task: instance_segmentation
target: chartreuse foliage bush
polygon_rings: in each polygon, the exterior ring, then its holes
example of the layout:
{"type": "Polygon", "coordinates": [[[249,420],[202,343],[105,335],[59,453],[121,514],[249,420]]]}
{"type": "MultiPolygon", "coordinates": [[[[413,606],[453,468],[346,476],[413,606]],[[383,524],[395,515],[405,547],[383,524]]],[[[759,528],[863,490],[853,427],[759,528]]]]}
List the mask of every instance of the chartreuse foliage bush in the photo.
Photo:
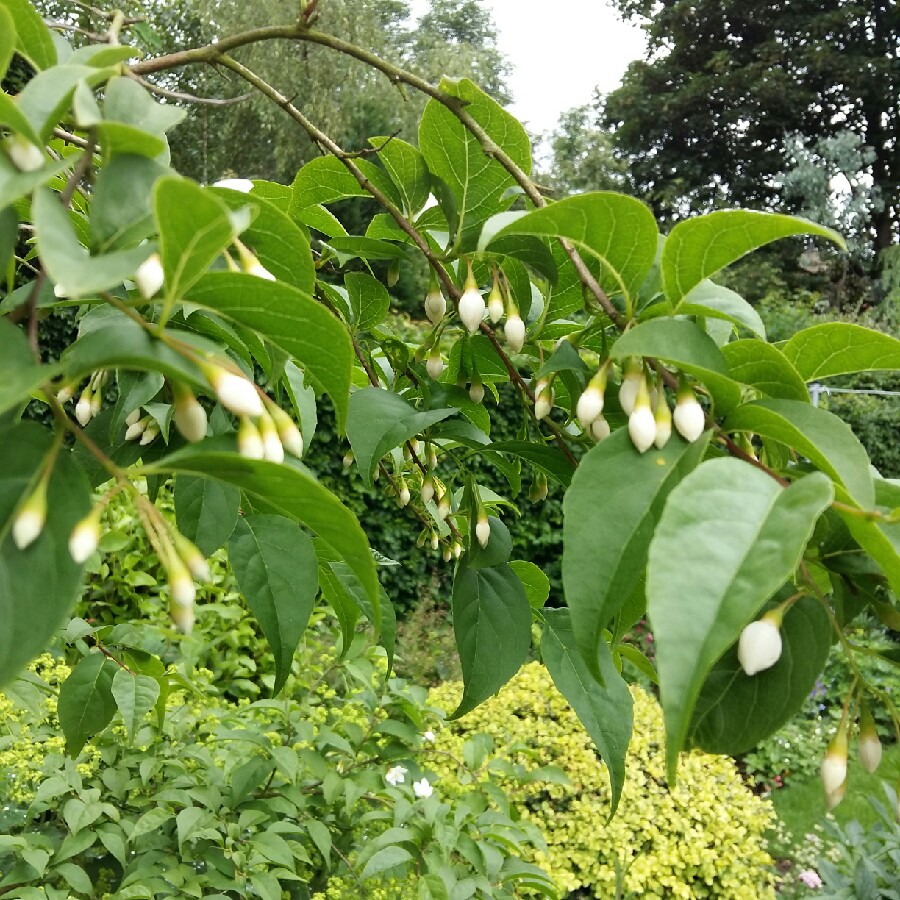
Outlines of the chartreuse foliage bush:
{"type": "MultiPolygon", "coordinates": [[[[679,223],[663,236],[647,206],[623,194],[596,191],[548,203],[530,178],[531,148],[524,127],[468,79],[432,84],[314,26],[317,0],[301,2],[296,19],[153,59],[135,60],[121,15],[111,15],[97,41],[75,49],[48,29],[28,0],[0,0],[0,72],[18,54],[35,73],[17,95],[0,94],[0,272],[5,273],[0,321],[0,683],[8,683],[47,646],[79,594],[106,507],[119,493],[129,499],[167,575],[162,597],[179,631],[192,631],[198,587],[209,580],[208,556],[225,547],[242,595],[259,623],[274,664],[273,693],[282,691],[319,598],[334,607],[348,647],[360,619],[370,622],[391,659],[396,618],[379,580],[378,522],[364,524],[297,459],[315,435],[318,399],[327,394],[364,485],[380,481],[410,513],[410,536],[453,568],[452,613],[465,688],[454,716],[468,713],[499,690],[530,656],[535,621],[550,675],[588,730],[609,773],[612,809],[623,791],[634,701],[619,672],[624,657],[658,678],[666,733],[667,781],[674,785],[682,749],[743,752],[786,721],[808,693],[842,627],[863,607],[892,622],[900,580],[900,485],[875,476],[860,441],[838,417],[809,403],[808,381],[900,369],[900,340],[859,326],[831,322],[802,330],[781,345],[768,342],[759,316],[739,295],[710,280],[727,265],[774,240],[802,235],[843,245],[840,236],[807,220],[757,211],[725,210],[679,223]],[[209,64],[226,69],[279,107],[324,150],[287,185],[258,181],[201,186],[172,171],[166,136],[185,112],[156,98],[154,81],[176,66],[209,64]],[[370,154],[346,153],[283,93],[231,55],[243,45],[272,40],[313,43],[353,58],[428,96],[415,145],[374,136],[370,154]],[[513,509],[522,488],[551,478],[564,488],[562,580],[566,610],[546,611],[547,578],[528,560],[511,560],[513,509]],[[365,269],[368,259],[398,261],[409,256],[427,260],[433,279],[423,310],[433,328],[414,345],[388,325],[389,289],[365,269]],[[75,308],[78,333],[56,362],[39,356],[43,316],[58,308],[75,308]],[[516,440],[492,440],[487,410],[506,383],[527,418],[516,440]],[[348,234],[331,207],[358,196],[379,204],[364,234],[348,234]],[[645,614],[653,626],[657,672],[622,637],[645,614]],[[175,525],[153,503],[166,479],[174,479],[175,525]],[[504,491],[489,490],[476,473],[487,463],[503,474],[504,491]],[[32,399],[47,407],[50,425],[21,420],[32,399]],[[745,631],[769,605],[764,624],[745,631]]],[[[60,689],[57,718],[73,755],[118,712],[136,728],[138,710],[166,707],[170,679],[156,654],[134,668],[92,631],[77,636],[86,651],[60,689]]],[[[893,698],[862,677],[845,700],[829,772],[829,795],[839,800],[841,759],[863,695],[900,720],[893,698]]]]}
{"type": "MultiPolygon", "coordinates": [[[[439,789],[446,783],[459,792],[466,789],[452,759],[472,759],[480,780],[501,772],[512,776],[507,791],[526,819],[538,825],[546,840],[548,851],[534,850],[534,861],[544,866],[562,890],[578,897],[732,898],[736,900],[774,897],[775,870],[766,848],[765,833],[776,822],[771,804],[751,793],[730,759],[695,751],[681,759],[678,787],[671,791],[666,787],[665,743],[661,710],[656,700],[639,687],[631,687],[634,704],[634,731],[626,764],[625,784],[616,816],[607,822],[611,792],[608,774],[572,708],[555,687],[544,665],[529,662],[496,696],[437,734],[436,751],[449,754],[436,759],[439,789]],[[538,776],[550,765],[566,775],[551,782],[521,779],[519,767],[538,776]]],[[[457,705],[463,686],[450,682],[432,690],[428,701],[450,711],[457,705]]]]}

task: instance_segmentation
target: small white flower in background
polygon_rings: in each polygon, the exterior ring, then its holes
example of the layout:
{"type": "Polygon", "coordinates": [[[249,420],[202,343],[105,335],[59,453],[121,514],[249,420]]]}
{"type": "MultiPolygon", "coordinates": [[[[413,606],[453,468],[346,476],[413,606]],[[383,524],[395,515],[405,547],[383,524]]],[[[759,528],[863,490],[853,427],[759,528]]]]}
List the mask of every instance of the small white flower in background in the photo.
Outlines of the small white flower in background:
{"type": "Polygon", "coordinates": [[[650,406],[649,392],[645,379],[642,374],[632,411],[629,416],[628,429],[632,442],[639,453],[644,453],[653,445],[656,438],[656,421],[650,406]]]}
{"type": "Polygon", "coordinates": [[[804,870],[797,875],[799,879],[807,888],[817,889],[822,887],[823,883],[818,873],[814,870],[804,870]]]}
{"type": "Polygon", "coordinates": [[[159,253],[153,253],[139,266],[134,276],[134,280],[139,292],[144,299],[149,300],[160,290],[164,283],[164,272],[159,253]]]}
{"type": "Polygon", "coordinates": [[[408,771],[405,767],[400,766],[396,766],[390,769],[389,769],[385,776],[385,781],[391,786],[395,787],[400,784],[405,782],[405,776],[408,771]]]}
{"type": "Polygon", "coordinates": [[[424,732],[422,736],[424,740],[430,743],[434,743],[436,741],[436,737],[433,731],[429,730],[424,732]]]}
{"type": "Polygon", "coordinates": [[[44,154],[40,148],[21,136],[13,135],[6,143],[6,150],[11,160],[18,169],[23,172],[30,172],[41,168],[45,160],[44,154]]]}
{"type": "Polygon", "coordinates": [[[96,549],[100,538],[100,528],[99,515],[97,511],[93,511],[75,525],[69,539],[68,546],[71,557],[76,564],[84,563],[96,549]]]}
{"type": "Polygon", "coordinates": [[[22,551],[35,541],[42,531],[46,520],[47,508],[46,493],[47,489],[46,477],[42,477],[32,494],[18,512],[13,524],[12,531],[13,539],[18,549],[22,551]]]}
{"type": "Polygon", "coordinates": [[[774,610],[745,627],[741,633],[738,645],[738,659],[747,676],[752,676],[775,665],[782,654],[782,639],[780,634],[781,614],[774,610]]]}
{"type": "Polygon", "coordinates": [[[514,352],[520,352],[524,345],[526,333],[526,327],[515,306],[511,306],[511,310],[504,326],[504,334],[510,349],[514,352]]]}
{"type": "Polygon", "coordinates": [[[692,389],[686,383],[682,383],[677,390],[676,405],[673,417],[675,427],[684,439],[690,442],[696,441],[705,430],[705,416],[702,408],[698,402],[692,389]]]}
{"type": "Polygon", "coordinates": [[[252,181],[248,179],[238,178],[230,178],[217,181],[212,186],[214,187],[225,188],[245,193],[249,193],[254,186],[252,181]]]}
{"type": "Polygon", "coordinates": [[[446,312],[446,301],[439,287],[435,285],[428,292],[426,296],[424,305],[427,318],[432,324],[437,325],[443,318],[446,312]]]}
{"type": "Polygon", "coordinates": [[[426,799],[432,796],[434,790],[427,778],[424,778],[419,781],[413,783],[413,789],[415,796],[421,799],[426,799]]]}

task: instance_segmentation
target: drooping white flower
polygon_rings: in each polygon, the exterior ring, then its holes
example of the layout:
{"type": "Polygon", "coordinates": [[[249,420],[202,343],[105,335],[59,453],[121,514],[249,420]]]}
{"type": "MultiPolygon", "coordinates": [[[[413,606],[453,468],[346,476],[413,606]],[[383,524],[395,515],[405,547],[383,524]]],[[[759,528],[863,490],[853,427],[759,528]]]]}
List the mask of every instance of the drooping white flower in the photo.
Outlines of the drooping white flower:
{"type": "Polygon", "coordinates": [[[638,392],[628,422],[628,429],[631,440],[638,452],[643,453],[653,445],[656,437],[656,422],[650,406],[649,393],[645,378],[641,376],[638,392]]]}
{"type": "Polygon", "coordinates": [[[144,299],[149,300],[163,287],[165,276],[159,253],[153,253],[139,266],[134,276],[134,280],[139,292],[144,299]]]}
{"type": "Polygon", "coordinates": [[[446,313],[446,300],[438,287],[434,286],[426,295],[424,306],[426,315],[428,319],[432,324],[437,325],[443,318],[446,313]]]}
{"type": "Polygon", "coordinates": [[[93,511],[75,525],[71,533],[68,544],[69,552],[74,562],[79,565],[87,560],[97,548],[101,534],[99,516],[97,511],[93,511]]]}
{"type": "Polygon", "coordinates": [[[391,768],[385,775],[385,780],[390,786],[395,787],[400,784],[405,782],[405,776],[408,771],[405,767],[397,765],[391,768]]]}
{"type": "Polygon", "coordinates": [[[742,630],[738,644],[738,659],[744,671],[748,676],[752,676],[775,665],[780,658],[782,651],[782,640],[780,632],[780,616],[766,615],[749,624],[742,630]]]}
{"type": "Polygon", "coordinates": [[[142,415],[141,408],[139,407],[128,414],[125,420],[125,424],[130,427],[130,426],[135,424],[141,419],[142,415]]]}
{"type": "Polygon", "coordinates": [[[142,436],[146,428],[150,425],[153,420],[150,416],[144,416],[128,426],[125,435],[125,441],[131,441],[136,440],[142,436]]]}
{"type": "Polygon", "coordinates": [[[192,443],[202,440],[207,434],[207,415],[205,410],[187,386],[182,388],[175,388],[175,397],[173,417],[176,426],[185,439],[192,443]]]}
{"type": "Polygon", "coordinates": [[[483,401],[485,394],[485,389],[483,384],[478,376],[475,376],[471,383],[469,391],[470,399],[475,403],[479,404],[483,401]]]}
{"type": "Polygon", "coordinates": [[[469,334],[473,334],[479,329],[485,314],[485,301],[476,286],[464,291],[458,303],[458,312],[462,322],[469,334]]]}
{"type": "Polygon", "coordinates": [[[618,397],[620,405],[624,413],[630,416],[633,411],[639,388],[644,379],[643,363],[640,358],[630,357],[625,361],[623,377],[619,390],[618,397]]]}
{"type": "Polygon", "coordinates": [[[13,164],[22,172],[29,172],[38,170],[43,166],[45,159],[43,151],[28,140],[18,135],[12,135],[6,143],[6,150],[13,164]]]}
{"type": "Polygon", "coordinates": [[[539,379],[535,388],[535,393],[534,412],[535,418],[539,421],[546,417],[551,411],[554,401],[554,392],[548,381],[544,379],[539,379]]]}
{"type": "Polygon", "coordinates": [[[421,780],[413,783],[413,789],[415,796],[421,799],[426,799],[432,796],[434,790],[427,778],[422,778],[421,780]]]}
{"type": "Polygon", "coordinates": [[[245,269],[246,273],[267,280],[273,281],[277,280],[275,275],[273,274],[257,260],[256,260],[245,269]]]}
{"type": "Polygon", "coordinates": [[[488,296],[487,305],[488,316],[491,322],[495,324],[500,322],[504,314],[504,306],[503,296],[500,289],[499,280],[495,269],[492,289],[488,296]]]}
{"type": "Polygon", "coordinates": [[[263,458],[272,462],[279,463],[283,463],[284,459],[284,449],[279,438],[274,422],[269,414],[264,412],[258,421],[258,427],[263,447],[263,458]]]}
{"type": "Polygon", "coordinates": [[[491,533],[491,529],[487,513],[482,509],[478,512],[478,517],[475,532],[476,537],[481,547],[485,549],[489,542],[491,533]]]}
{"type": "Polygon", "coordinates": [[[291,417],[282,409],[273,402],[269,401],[266,405],[275,425],[278,437],[284,449],[297,458],[302,458],[304,447],[302,435],[299,429],[291,417]]]}
{"type": "Polygon", "coordinates": [[[19,510],[13,523],[12,534],[14,542],[19,550],[24,550],[37,539],[45,525],[47,513],[47,490],[46,477],[42,477],[31,495],[19,510]]]}
{"type": "Polygon", "coordinates": [[[588,430],[591,425],[603,411],[605,398],[604,394],[606,386],[606,366],[602,366],[590,380],[580,396],[576,405],[576,416],[583,430],[588,430]]]}
{"type": "Polygon", "coordinates": [[[674,425],[683,438],[689,442],[695,442],[705,430],[705,415],[692,390],[686,383],[682,383],[679,387],[677,394],[675,410],[673,416],[674,425]]]}
{"type": "Polygon", "coordinates": [[[92,405],[93,395],[89,386],[81,394],[75,408],[75,418],[82,427],[86,427],[90,422],[93,417],[92,405]]]}
{"type": "Polygon", "coordinates": [[[155,421],[150,421],[147,425],[140,437],[139,445],[144,446],[149,445],[160,433],[160,429],[158,423],[155,421]]]}
{"type": "Polygon", "coordinates": [[[837,733],[828,746],[821,765],[821,776],[826,798],[835,798],[835,804],[840,801],[842,795],[841,790],[844,786],[847,775],[847,739],[844,721],[840,723],[837,733]]]}
{"type": "Polygon", "coordinates": [[[670,439],[672,432],[672,414],[669,408],[662,385],[660,385],[654,408],[654,417],[656,428],[656,436],[654,442],[657,449],[663,449],[670,439]]]}
{"type": "Polygon", "coordinates": [[[435,380],[440,377],[444,369],[444,363],[439,348],[433,347],[428,356],[426,363],[426,369],[430,377],[435,380]]]}
{"type": "Polygon", "coordinates": [[[56,399],[60,404],[64,404],[73,398],[75,387],[74,385],[68,384],[61,388],[56,394],[56,399]]]}
{"type": "Polygon", "coordinates": [[[228,178],[214,182],[213,187],[225,188],[242,192],[243,193],[249,193],[254,186],[252,180],[241,178],[228,178]]]}
{"type": "Polygon", "coordinates": [[[402,508],[408,505],[411,499],[411,493],[405,479],[401,479],[397,499],[398,506],[402,508]]]}
{"type": "Polygon", "coordinates": [[[427,503],[433,499],[435,491],[434,481],[430,475],[424,478],[420,494],[423,502],[427,503]]]}
{"type": "Polygon", "coordinates": [[[173,621],[180,632],[187,635],[191,634],[195,621],[194,605],[184,606],[173,602],[170,606],[170,612],[173,621]]]}
{"type": "Polygon", "coordinates": [[[868,773],[874,773],[879,767],[882,756],[882,746],[876,728],[874,720],[867,706],[863,706],[863,710],[861,715],[858,745],[858,755],[861,763],[868,773]]]}
{"type": "Polygon", "coordinates": [[[176,552],[194,579],[201,582],[205,582],[211,580],[211,573],[208,563],[194,543],[177,531],[172,531],[172,537],[176,552]]]}
{"type": "Polygon", "coordinates": [[[598,443],[610,436],[611,430],[609,423],[601,413],[591,424],[590,429],[590,434],[593,440],[598,443]]]}
{"type": "Polygon", "coordinates": [[[217,365],[206,363],[201,368],[209,381],[217,397],[226,408],[237,416],[259,417],[263,411],[263,405],[256,388],[253,383],[246,378],[228,371],[217,365]]]}
{"type": "Polygon", "coordinates": [[[517,311],[509,315],[504,327],[504,332],[507,343],[513,352],[520,352],[524,345],[526,333],[525,323],[521,318],[517,311]]]}
{"type": "Polygon", "coordinates": [[[249,417],[243,416],[240,421],[237,436],[237,442],[239,454],[247,459],[265,459],[265,450],[261,436],[257,427],[249,417]]]}
{"type": "Polygon", "coordinates": [[[196,597],[196,588],[187,567],[179,560],[174,559],[169,561],[168,567],[169,583],[172,599],[177,606],[192,608],[196,597]]]}

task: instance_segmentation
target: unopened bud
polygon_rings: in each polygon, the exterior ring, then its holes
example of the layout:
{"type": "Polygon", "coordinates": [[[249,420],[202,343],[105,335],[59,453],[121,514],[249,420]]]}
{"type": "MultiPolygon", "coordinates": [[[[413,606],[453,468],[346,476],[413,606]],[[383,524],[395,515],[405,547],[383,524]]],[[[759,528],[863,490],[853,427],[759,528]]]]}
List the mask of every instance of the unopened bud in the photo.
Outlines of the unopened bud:
{"type": "Polygon", "coordinates": [[[847,774],[847,745],[846,728],[844,722],[842,721],[835,736],[829,744],[821,765],[821,776],[826,798],[836,797],[834,805],[842,799],[838,792],[843,788],[847,774]]]}
{"type": "Polygon", "coordinates": [[[632,412],[629,416],[628,429],[632,442],[639,453],[643,453],[653,445],[656,435],[656,425],[653,413],[650,407],[649,394],[646,382],[642,375],[632,412]]]}
{"type": "Polygon", "coordinates": [[[437,325],[443,318],[446,313],[446,301],[442,293],[439,288],[433,287],[426,295],[424,306],[426,315],[428,319],[432,324],[437,325]]]}
{"type": "Polygon", "coordinates": [[[451,506],[449,496],[449,491],[443,491],[440,496],[437,507],[437,516],[442,521],[446,520],[451,511],[451,506]]]}
{"type": "Polygon", "coordinates": [[[457,559],[460,557],[463,551],[463,547],[461,543],[456,540],[452,545],[452,553],[454,558],[457,559]]]}
{"type": "Polygon", "coordinates": [[[449,562],[452,558],[452,551],[449,546],[445,546],[442,552],[442,557],[444,562],[449,562]]]}
{"type": "Polygon", "coordinates": [[[287,413],[272,402],[269,406],[269,412],[275,424],[278,436],[285,450],[286,450],[298,459],[302,458],[304,447],[302,435],[298,427],[287,413]]]}
{"type": "Polygon", "coordinates": [[[773,610],[749,624],[742,630],[738,645],[738,659],[744,671],[748,676],[752,676],[775,665],[782,654],[782,640],[780,632],[781,614],[778,610],[773,610]]]}
{"type": "Polygon", "coordinates": [[[56,393],[56,400],[61,404],[65,404],[74,397],[74,385],[66,385],[56,393]]]}
{"type": "Polygon", "coordinates": [[[136,440],[142,436],[145,430],[153,420],[150,416],[144,416],[134,423],[128,426],[125,435],[125,441],[131,441],[136,440]]]}
{"type": "Polygon", "coordinates": [[[397,505],[402,508],[408,505],[411,499],[411,494],[405,480],[401,479],[399,483],[399,489],[397,497],[397,505]]]}
{"type": "Polygon", "coordinates": [[[200,550],[195,544],[179,532],[173,531],[171,535],[176,552],[188,570],[191,576],[198,581],[205,582],[210,581],[211,573],[207,562],[200,550]]]}
{"type": "Polygon", "coordinates": [[[284,459],[284,449],[279,438],[275,425],[271,417],[268,413],[264,413],[259,419],[259,433],[262,441],[263,449],[263,458],[269,461],[277,463],[283,463],[284,459]]]}
{"type": "Polygon", "coordinates": [[[169,560],[168,567],[169,583],[172,599],[177,606],[192,607],[196,596],[196,588],[187,567],[179,558],[169,560]]]}
{"type": "Polygon", "coordinates": [[[150,444],[160,433],[160,429],[158,423],[155,421],[149,421],[140,438],[139,446],[145,446],[150,444]]]}
{"type": "Polygon", "coordinates": [[[342,459],[342,466],[345,471],[349,470],[353,463],[354,459],[354,455],[351,449],[351,451],[346,452],[342,459]]]}
{"type": "Polygon", "coordinates": [[[526,333],[525,323],[516,311],[508,317],[504,327],[504,334],[510,349],[514,352],[520,352],[524,345],[526,333]]]}
{"type": "Polygon", "coordinates": [[[79,565],[86,561],[97,548],[101,536],[100,521],[100,508],[97,508],[76,524],[71,533],[68,544],[70,554],[74,562],[79,565]]]}
{"type": "Polygon", "coordinates": [[[475,374],[471,383],[469,391],[470,399],[475,403],[479,404],[483,401],[485,393],[485,388],[480,378],[475,374]]]}
{"type": "Polygon", "coordinates": [[[187,386],[174,387],[175,397],[173,419],[177,428],[184,438],[190,442],[196,442],[202,440],[207,434],[207,415],[205,410],[187,386]]]}
{"type": "Polygon", "coordinates": [[[478,514],[477,524],[475,530],[476,537],[481,547],[485,549],[490,539],[491,529],[487,514],[484,509],[481,509],[478,514]]]}
{"type": "Polygon", "coordinates": [[[701,436],[705,427],[705,418],[703,410],[689,385],[683,383],[678,387],[675,410],[673,416],[674,425],[683,438],[689,442],[694,442],[701,436]]]}
{"type": "Polygon", "coordinates": [[[618,399],[623,412],[630,416],[633,411],[640,386],[644,379],[643,362],[638,358],[630,357],[625,360],[623,378],[619,390],[618,399]]]}
{"type": "Polygon", "coordinates": [[[485,314],[485,302],[474,279],[470,263],[467,262],[468,268],[468,275],[464,287],[464,291],[458,302],[458,312],[461,320],[469,334],[473,334],[479,329],[485,314]]]}
{"type": "Polygon", "coordinates": [[[249,417],[243,416],[240,420],[237,437],[238,450],[240,455],[249,459],[263,459],[265,455],[265,450],[260,432],[249,417]]]}
{"type": "Polygon", "coordinates": [[[195,621],[194,605],[188,606],[183,606],[173,602],[170,606],[170,612],[173,621],[178,630],[187,635],[191,634],[195,621]]]}
{"type": "Polygon", "coordinates": [[[587,431],[590,426],[602,412],[604,407],[604,394],[606,383],[606,367],[602,366],[591,379],[579,398],[576,407],[576,416],[582,428],[587,431]]]}
{"type": "Polygon", "coordinates": [[[47,508],[46,489],[47,491],[46,478],[42,477],[31,495],[19,510],[13,523],[12,532],[13,539],[18,549],[23,550],[29,546],[38,538],[46,522],[47,508]]]}
{"type": "Polygon", "coordinates": [[[487,310],[490,321],[495,324],[499,322],[503,317],[504,313],[504,303],[497,276],[495,271],[494,279],[492,289],[488,297],[487,306],[487,310]]]}
{"type": "Polygon", "coordinates": [[[13,135],[6,141],[6,150],[13,164],[22,172],[30,172],[38,170],[43,166],[45,159],[43,151],[25,138],[18,135],[13,135]]]}
{"type": "Polygon", "coordinates": [[[430,542],[432,550],[437,550],[439,547],[439,535],[435,532],[431,532],[431,538],[430,542]]]}
{"type": "Polygon", "coordinates": [[[209,381],[217,397],[224,406],[235,415],[242,416],[259,417],[263,411],[263,405],[256,388],[252,382],[242,376],[234,374],[217,365],[205,363],[200,367],[209,381]]]}
{"type": "Polygon", "coordinates": [[[882,756],[882,745],[878,736],[874,721],[867,707],[864,707],[861,718],[858,745],[858,755],[861,763],[868,773],[874,773],[879,767],[882,756]]]}
{"type": "Polygon", "coordinates": [[[421,490],[421,498],[423,502],[427,504],[429,502],[433,499],[435,492],[434,481],[430,475],[424,478],[421,490]]]}
{"type": "Polygon", "coordinates": [[[440,377],[444,369],[444,363],[439,349],[435,346],[429,353],[426,364],[426,369],[430,377],[435,380],[440,377]]]}
{"type": "Polygon", "coordinates": [[[654,417],[656,428],[655,446],[659,449],[663,449],[672,435],[672,415],[665,397],[665,392],[660,385],[656,402],[654,408],[654,417]]]}
{"type": "Polygon", "coordinates": [[[235,245],[238,251],[241,263],[241,267],[245,273],[250,274],[268,280],[276,280],[274,275],[265,268],[260,262],[256,255],[249,250],[241,241],[236,240],[235,245]]]}
{"type": "Polygon", "coordinates": [[[538,472],[535,476],[529,492],[529,499],[533,502],[541,502],[547,497],[548,491],[548,484],[546,476],[543,472],[538,472]]]}
{"type": "Polygon", "coordinates": [[[547,380],[541,378],[537,383],[535,391],[535,396],[534,415],[537,420],[541,420],[549,414],[552,408],[554,400],[554,393],[547,380]]]}
{"type": "Polygon", "coordinates": [[[149,300],[163,287],[165,277],[160,255],[156,253],[152,253],[138,268],[134,276],[134,280],[139,292],[144,299],[149,300]]]}
{"type": "Polygon", "coordinates": [[[93,395],[88,387],[82,393],[75,407],[75,418],[82,427],[86,427],[93,417],[92,406],[93,395]]]}
{"type": "Polygon", "coordinates": [[[590,429],[591,438],[598,443],[606,439],[611,434],[611,429],[608,422],[601,413],[591,424],[590,429]]]}
{"type": "Polygon", "coordinates": [[[142,415],[140,407],[128,414],[125,420],[126,426],[130,426],[135,424],[141,419],[142,415]]]}

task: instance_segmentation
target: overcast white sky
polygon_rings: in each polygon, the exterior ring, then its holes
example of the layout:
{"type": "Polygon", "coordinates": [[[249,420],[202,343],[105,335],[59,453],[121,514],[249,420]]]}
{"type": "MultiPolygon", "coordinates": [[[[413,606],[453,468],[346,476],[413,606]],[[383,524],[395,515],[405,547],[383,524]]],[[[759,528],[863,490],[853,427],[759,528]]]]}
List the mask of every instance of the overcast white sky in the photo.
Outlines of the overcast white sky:
{"type": "MultiPolygon", "coordinates": [[[[643,55],[645,44],[643,32],[634,25],[620,21],[614,10],[603,0],[484,0],[484,6],[491,8],[498,31],[500,50],[505,53],[514,66],[510,82],[515,101],[510,111],[526,123],[532,133],[550,130],[563,110],[589,102],[596,86],[606,93],[616,87],[629,62],[643,55]]],[[[427,0],[412,0],[413,13],[420,14],[428,9],[427,0]]]]}

